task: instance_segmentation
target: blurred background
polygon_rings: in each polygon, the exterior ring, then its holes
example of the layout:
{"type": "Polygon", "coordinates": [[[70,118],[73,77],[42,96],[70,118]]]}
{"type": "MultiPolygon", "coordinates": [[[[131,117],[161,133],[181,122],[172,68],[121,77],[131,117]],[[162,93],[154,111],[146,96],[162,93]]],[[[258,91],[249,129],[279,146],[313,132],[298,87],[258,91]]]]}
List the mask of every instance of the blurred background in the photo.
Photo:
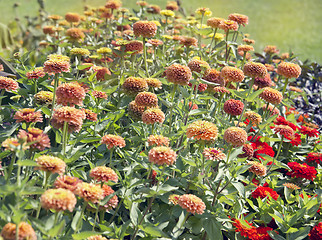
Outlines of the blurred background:
{"type": "MultiPolygon", "coordinates": [[[[212,17],[218,17],[227,18],[230,13],[239,13],[249,16],[249,25],[243,29],[243,33],[249,33],[251,38],[256,40],[255,47],[257,51],[261,52],[266,45],[276,45],[281,53],[286,52],[294,52],[302,61],[308,59],[322,63],[322,0],[228,0],[181,0],[183,6],[188,14],[193,12],[199,7],[208,7],[213,12],[212,17]]],[[[38,14],[38,0],[0,0],[0,5],[1,23],[7,24],[15,19],[15,17],[19,17],[21,21],[25,21],[24,15],[34,16],[38,14]],[[15,3],[18,3],[18,7],[13,7],[15,3]]],[[[81,13],[85,4],[93,7],[103,6],[107,0],[44,0],[45,4],[45,8],[48,13],[64,15],[68,11],[81,13]]],[[[136,4],[136,0],[123,0],[123,7],[139,9],[136,4]]],[[[151,4],[156,4],[161,6],[164,10],[167,0],[146,0],[151,4]]]]}

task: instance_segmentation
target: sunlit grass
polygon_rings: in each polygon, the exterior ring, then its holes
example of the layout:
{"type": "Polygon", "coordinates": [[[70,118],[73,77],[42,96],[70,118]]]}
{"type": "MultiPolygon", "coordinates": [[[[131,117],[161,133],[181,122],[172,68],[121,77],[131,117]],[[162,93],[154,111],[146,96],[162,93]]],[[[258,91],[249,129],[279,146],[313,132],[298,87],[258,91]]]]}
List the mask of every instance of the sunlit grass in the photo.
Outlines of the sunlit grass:
{"type": "MultiPolygon", "coordinates": [[[[244,14],[249,16],[250,21],[250,25],[245,28],[244,32],[251,34],[251,38],[256,39],[256,50],[259,51],[263,49],[265,45],[276,45],[283,52],[292,51],[303,60],[307,58],[322,62],[322,52],[320,49],[322,41],[322,33],[321,29],[322,19],[320,12],[322,8],[322,0],[309,0],[305,1],[299,0],[272,0],[268,1],[258,0],[257,1],[251,0],[186,0],[181,2],[188,13],[193,12],[198,7],[209,7],[213,12],[213,16],[226,18],[231,13],[235,12],[244,14]]],[[[53,1],[46,1],[46,8],[50,13],[63,14],[67,11],[82,11],[84,5],[84,1],[78,0],[57,0],[53,1]]],[[[38,5],[36,0],[17,0],[21,5],[18,10],[18,17],[37,14],[38,5]]],[[[15,16],[12,6],[15,1],[0,0],[0,10],[2,22],[7,22],[15,16]]],[[[125,7],[132,8],[138,8],[135,4],[136,0],[123,0],[125,7]]],[[[103,5],[106,1],[104,0],[92,0],[85,3],[92,6],[103,5]]],[[[157,4],[164,8],[167,0],[147,0],[152,4],[157,4]]]]}

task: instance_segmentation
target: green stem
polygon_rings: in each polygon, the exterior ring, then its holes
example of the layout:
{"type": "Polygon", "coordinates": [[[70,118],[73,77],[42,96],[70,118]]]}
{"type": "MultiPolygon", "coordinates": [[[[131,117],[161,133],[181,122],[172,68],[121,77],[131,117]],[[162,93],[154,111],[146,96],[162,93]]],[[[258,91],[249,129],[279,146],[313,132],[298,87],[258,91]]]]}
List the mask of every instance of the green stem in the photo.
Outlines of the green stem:
{"type": "Polygon", "coordinates": [[[228,153],[226,163],[227,164],[228,164],[230,155],[231,155],[232,150],[233,146],[231,143],[228,151],[228,153]]]}
{"type": "Polygon", "coordinates": [[[110,151],[110,158],[109,165],[111,168],[112,164],[112,159],[114,150],[114,146],[110,151]]]}
{"type": "Polygon", "coordinates": [[[277,159],[279,155],[283,144],[284,137],[282,134],[282,138],[279,146],[278,151],[272,162],[272,163],[269,168],[267,172],[267,176],[268,175],[268,171],[269,173],[272,167],[275,163],[275,162],[277,159]]]}
{"type": "Polygon", "coordinates": [[[228,28],[226,35],[226,52],[225,63],[227,63],[228,59],[228,40],[229,30],[228,28]]]}
{"type": "Polygon", "coordinates": [[[287,78],[286,78],[285,82],[282,93],[282,95],[283,97],[286,90],[288,83],[289,79],[287,78]]]}
{"type": "Polygon", "coordinates": [[[63,140],[63,144],[62,146],[63,150],[63,154],[65,158],[66,156],[66,149],[68,134],[68,122],[66,121],[64,122],[63,131],[63,136],[62,134],[63,140]]]}
{"type": "Polygon", "coordinates": [[[56,90],[58,86],[59,78],[58,79],[58,74],[55,74],[54,79],[54,90],[53,95],[52,106],[50,120],[53,114],[54,109],[56,100],[56,90]]]}
{"type": "Polygon", "coordinates": [[[169,135],[171,132],[171,130],[172,119],[174,104],[175,106],[174,102],[173,102],[176,91],[176,90],[178,86],[177,84],[174,84],[171,95],[170,103],[171,103],[170,113],[169,122],[169,135]]]}
{"type": "Polygon", "coordinates": [[[12,173],[14,164],[16,160],[16,154],[14,153],[10,163],[9,168],[7,173],[7,177],[6,182],[8,183],[10,179],[10,177],[12,173]]]}
{"type": "Polygon", "coordinates": [[[116,210],[115,210],[113,215],[112,218],[111,218],[106,226],[109,226],[112,222],[116,215],[116,214],[118,211],[124,200],[124,198],[122,198],[118,205],[116,210]]]}
{"type": "Polygon", "coordinates": [[[143,47],[144,61],[145,69],[148,77],[150,78],[149,72],[148,69],[147,60],[146,45],[146,40],[144,36],[143,38],[143,47]]]}
{"type": "MultiPolygon", "coordinates": [[[[43,186],[42,186],[44,190],[45,191],[46,191],[48,184],[48,180],[51,174],[50,173],[50,172],[45,171],[44,173],[44,177],[43,186]]],[[[36,217],[38,220],[39,216],[41,209],[41,205],[40,202],[37,210],[36,217]]]]}
{"type": "Polygon", "coordinates": [[[211,51],[211,47],[215,38],[215,36],[217,32],[218,27],[217,29],[216,27],[213,33],[213,36],[211,40],[211,42],[209,46],[209,55],[211,51]]]}
{"type": "Polygon", "coordinates": [[[225,94],[226,93],[222,93],[221,92],[219,101],[214,111],[214,116],[215,116],[217,111],[220,107],[222,100],[225,94]]]}
{"type": "Polygon", "coordinates": [[[2,98],[3,100],[2,96],[4,96],[5,90],[6,89],[2,89],[0,92],[0,107],[2,103],[2,98]]]}
{"type": "Polygon", "coordinates": [[[81,211],[80,217],[77,223],[75,232],[77,233],[81,230],[79,229],[82,221],[83,215],[87,206],[88,202],[86,201],[84,201],[81,211]]]}
{"type": "MultiPolygon", "coordinates": [[[[239,120],[238,121],[237,126],[239,126],[239,122],[240,124],[242,118],[243,118],[244,113],[247,107],[247,102],[248,101],[244,100],[244,107],[241,115],[240,116],[239,120]]],[[[250,94],[253,87],[254,81],[254,77],[250,82],[250,86],[247,94],[245,98],[246,99],[250,94]]]]}
{"type": "MultiPolygon", "coordinates": [[[[57,211],[56,210],[55,215],[53,227],[55,227],[57,223],[58,219],[59,212],[57,211]]],[[[48,240],[51,240],[52,238],[52,236],[49,236],[48,240]]]]}

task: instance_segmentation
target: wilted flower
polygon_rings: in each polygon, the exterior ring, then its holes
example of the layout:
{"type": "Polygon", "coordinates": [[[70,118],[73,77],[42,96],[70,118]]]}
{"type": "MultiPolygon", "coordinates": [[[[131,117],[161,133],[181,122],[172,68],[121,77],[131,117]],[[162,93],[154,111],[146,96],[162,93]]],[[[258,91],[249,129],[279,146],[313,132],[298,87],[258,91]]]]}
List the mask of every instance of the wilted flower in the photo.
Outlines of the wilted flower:
{"type": "Polygon", "coordinates": [[[151,146],[155,145],[160,146],[169,146],[169,140],[168,138],[161,135],[150,135],[147,140],[150,147],[151,146]]]}
{"type": "Polygon", "coordinates": [[[113,147],[117,147],[122,148],[126,146],[125,140],[120,136],[109,134],[108,134],[102,137],[101,143],[106,145],[108,149],[112,149],[113,147]]]}
{"type": "Polygon", "coordinates": [[[187,85],[190,80],[192,76],[192,74],[190,68],[186,66],[178,64],[172,64],[171,66],[167,67],[166,71],[165,71],[167,79],[170,82],[181,85],[187,85]]]}
{"type": "Polygon", "coordinates": [[[5,89],[7,91],[16,91],[19,87],[19,83],[14,80],[13,79],[1,76],[0,77],[0,89],[5,89]]]}
{"type": "Polygon", "coordinates": [[[77,200],[74,194],[74,193],[69,190],[61,188],[57,189],[49,189],[47,190],[41,195],[40,200],[41,206],[45,209],[49,210],[47,209],[58,211],[63,211],[68,210],[71,212],[73,211],[75,206],[77,202],[77,200]]]}
{"type": "Polygon", "coordinates": [[[57,157],[43,155],[35,159],[38,165],[37,169],[44,170],[42,171],[47,171],[53,173],[63,174],[65,172],[66,164],[64,161],[57,157]]]}
{"type": "Polygon", "coordinates": [[[231,116],[236,116],[241,115],[243,111],[244,105],[240,100],[230,99],[224,103],[223,110],[228,114],[233,115],[231,116]]]}
{"type": "Polygon", "coordinates": [[[104,190],[99,186],[92,183],[87,183],[83,182],[77,184],[77,187],[75,191],[75,194],[79,196],[88,202],[97,203],[103,199],[104,199],[104,190]]]}
{"type": "MultiPolygon", "coordinates": [[[[18,233],[19,231],[18,239],[21,240],[37,240],[37,237],[35,232],[31,225],[25,222],[20,222],[18,226],[18,233]]],[[[3,240],[12,240],[16,239],[16,224],[12,223],[7,223],[3,228],[1,232],[1,236],[5,239],[3,240]]]]}
{"type": "Polygon", "coordinates": [[[118,181],[118,177],[114,170],[108,167],[103,166],[100,166],[93,168],[90,172],[89,176],[96,180],[96,181],[103,182],[113,181],[117,183],[118,181]]]}
{"type": "Polygon", "coordinates": [[[215,148],[205,148],[203,152],[203,156],[204,155],[206,159],[210,160],[215,161],[225,160],[226,159],[226,155],[220,150],[215,148]]]}
{"type": "Polygon", "coordinates": [[[247,140],[247,135],[246,131],[241,128],[237,127],[229,127],[229,128],[225,130],[224,135],[224,140],[227,142],[232,144],[233,146],[238,147],[244,145],[247,140]]]}
{"type": "Polygon", "coordinates": [[[158,165],[162,165],[166,164],[167,165],[172,165],[176,160],[176,153],[169,147],[163,146],[159,146],[151,149],[148,154],[148,158],[150,162],[158,165]]]}
{"type": "Polygon", "coordinates": [[[34,110],[36,109],[26,108],[25,108],[20,110],[15,113],[14,118],[17,122],[42,122],[43,120],[41,112],[37,111],[34,110]]]}
{"type": "Polygon", "coordinates": [[[58,86],[56,91],[57,103],[65,106],[68,105],[72,106],[77,105],[81,106],[83,105],[83,101],[85,98],[85,92],[84,88],[79,85],[78,83],[72,83],[65,83],[58,86]]]}
{"type": "Polygon", "coordinates": [[[144,111],[142,115],[142,121],[146,124],[153,124],[157,122],[161,124],[163,123],[165,119],[165,115],[162,111],[161,109],[157,108],[153,107],[155,108],[151,108],[144,111]]]}
{"type": "Polygon", "coordinates": [[[183,194],[185,195],[181,195],[178,200],[178,204],[184,209],[193,214],[203,214],[206,208],[206,206],[204,202],[198,197],[192,194],[183,194]]]}
{"type": "Polygon", "coordinates": [[[193,138],[197,140],[208,140],[208,141],[217,139],[218,133],[218,129],[216,125],[212,123],[211,122],[198,120],[188,125],[186,132],[188,138],[193,138]]]}

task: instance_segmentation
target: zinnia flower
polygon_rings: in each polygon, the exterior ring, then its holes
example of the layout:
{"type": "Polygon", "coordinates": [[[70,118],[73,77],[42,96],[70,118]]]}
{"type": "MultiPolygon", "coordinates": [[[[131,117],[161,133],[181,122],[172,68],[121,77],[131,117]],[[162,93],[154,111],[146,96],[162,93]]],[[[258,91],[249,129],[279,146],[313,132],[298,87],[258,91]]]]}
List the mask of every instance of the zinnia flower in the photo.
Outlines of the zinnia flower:
{"type": "Polygon", "coordinates": [[[266,66],[260,63],[254,62],[249,62],[244,65],[243,71],[245,75],[253,78],[258,77],[263,78],[267,75],[267,71],[266,66]]]}
{"type": "Polygon", "coordinates": [[[251,193],[253,194],[251,194],[253,198],[257,199],[258,198],[264,199],[265,197],[270,196],[275,200],[277,200],[279,196],[276,191],[275,191],[269,187],[265,187],[259,186],[251,193]]]}
{"type": "Polygon", "coordinates": [[[200,73],[203,69],[205,70],[210,68],[209,64],[207,62],[197,59],[191,59],[193,60],[189,61],[188,66],[190,69],[192,71],[200,73]]]}
{"type": "Polygon", "coordinates": [[[100,81],[106,80],[105,79],[105,75],[111,75],[111,73],[107,67],[95,66],[92,67],[93,71],[97,74],[95,75],[97,80],[100,81]]]}
{"type": "Polygon", "coordinates": [[[252,159],[254,154],[254,150],[251,144],[245,144],[242,149],[243,153],[238,155],[239,158],[246,158],[247,156],[247,159],[252,159]]]}
{"type": "Polygon", "coordinates": [[[166,7],[167,10],[176,11],[180,8],[179,7],[176,1],[168,1],[166,7]]]}
{"type": "Polygon", "coordinates": [[[202,7],[204,8],[199,8],[194,12],[197,14],[205,16],[211,16],[212,14],[212,13],[209,9],[209,8],[202,7]]]}
{"type": "Polygon", "coordinates": [[[42,171],[47,171],[53,173],[57,173],[60,175],[61,175],[65,172],[66,164],[64,161],[57,157],[50,156],[46,155],[43,155],[35,159],[38,165],[37,169],[44,170],[42,171]]]}
{"type": "MultiPolygon", "coordinates": [[[[18,149],[18,148],[21,144],[19,141],[19,139],[15,138],[8,138],[2,142],[1,145],[1,146],[5,148],[5,150],[14,151],[18,149]]],[[[22,148],[24,150],[25,150],[29,148],[29,146],[26,146],[26,142],[22,143],[22,148]]]]}
{"type": "Polygon", "coordinates": [[[279,116],[275,119],[274,124],[277,125],[285,125],[291,127],[293,131],[295,131],[299,128],[296,125],[291,122],[286,120],[284,117],[280,116],[279,116]]]}
{"type": "Polygon", "coordinates": [[[246,164],[251,165],[251,166],[248,170],[251,172],[255,173],[258,176],[266,176],[266,174],[267,168],[262,164],[258,162],[252,161],[251,161],[246,164]]]}
{"type": "Polygon", "coordinates": [[[149,87],[156,88],[161,88],[162,86],[162,82],[159,80],[155,78],[146,78],[145,80],[147,83],[149,87]]]}
{"type": "Polygon", "coordinates": [[[148,85],[146,81],[142,78],[136,77],[130,77],[126,79],[122,86],[124,90],[127,94],[134,95],[140,92],[147,91],[148,89],[148,85]]]}
{"type": "Polygon", "coordinates": [[[179,200],[179,198],[180,196],[176,194],[172,194],[170,195],[168,201],[169,199],[169,203],[176,205],[178,204],[179,200]]]}
{"type": "Polygon", "coordinates": [[[84,88],[79,85],[78,83],[72,83],[65,83],[58,86],[56,91],[57,103],[65,106],[69,104],[71,106],[77,105],[81,106],[83,105],[83,101],[85,98],[85,92],[84,88]]]}
{"type": "Polygon", "coordinates": [[[184,209],[193,214],[203,214],[206,208],[206,206],[204,202],[198,197],[192,194],[184,194],[179,197],[178,202],[179,206],[180,206],[184,209]]]}
{"type": "Polygon", "coordinates": [[[77,187],[75,191],[75,194],[79,196],[88,202],[97,203],[101,200],[104,199],[104,190],[98,185],[91,183],[87,183],[84,182],[77,184],[77,187]]]}
{"type": "MultiPolygon", "coordinates": [[[[25,222],[20,222],[18,226],[18,233],[19,231],[18,239],[20,240],[37,240],[37,237],[35,232],[31,225],[25,222]]],[[[3,228],[1,232],[1,236],[5,239],[3,240],[14,240],[16,236],[16,224],[12,223],[7,223],[3,228]]]]}
{"type": "Polygon", "coordinates": [[[285,77],[286,78],[298,78],[300,76],[301,72],[301,67],[297,64],[292,63],[283,61],[278,65],[277,72],[280,75],[285,77]]]}
{"type": "Polygon", "coordinates": [[[67,14],[66,12],[65,19],[65,20],[72,23],[79,22],[80,20],[80,15],[78,13],[74,13],[68,12],[67,14]]]}
{"type": "Polygon", "coordinates": [[[274,53],[278,54],[279,52],[279,51],[275,45],[268,45],[264,48],[264,52],[268,54],[276,54],[274,53]]]}
{"type": "Polygon", "coordinates": [[[112,9],[114,10],[120,8],[122,5],[121,1],[117,0],[108,0],[105,5],[105,8],[112,9]]]}
{"type": "Polygon", "coordinates": [[[225,84],[225,80],[221,77],[221,73],[215,69],[207,69],[203,77],[203,79],[204,79],[210,82],[218,84],[218,85],[223,87],[225,84]]]}
{"type": "MultiPolygon", "coordinates": [[[[118,197],[115,195],[102,207],[105,208],[107,212],[108,211],[112,209],[112,208],[116,208],[118,204],[118,197]]],[[[113,194],[114,192],[114,190],[109,186],[105,184],[103,184],[102,188],[104,192],[104,198],[105,198],[113,194]]]]}
{"type": "Polygon", "coordinates": [[[82,48],[73,48],[70,50],[70,54],[72,55],[76,55],[83,56],[90,55],[90,53],[88,49],[82,48]]]}
{"type": "Polygon", "coordinates": [[[246,112],[245,112],[244,116],[254,125],[259,125],[262,121],[262,117],[257,113],[253,111],[248,111],[246,112]]]}
{"type": "Polygon", "coordinates": [[[131,41],[125,45],[125,52],[133,52],[130,54],[134,55],[132,54],[137,54],[142,53],[143,49],[143,45],[142,41],[132,40],[134,41],[131,41]]]}
{"type": "Polygon", "coordinates": [[[159,146],[151,149],[148,154],[148,158],[150,162],[158,165],[162,165],[166,164],[167,165],[172,165],[176,160],[176,153],[169,147],[163,146],[159,146]]]}
{"type": "Polygon", "coordinates": [[[269,104],[268,108],[267,109],[267,104],[266,104],[262,107],[263,111],[269,111],[272,117],[274,115],[279,115],[280,113],[279,109],[278,109],[275,107],[269,104]]]}
{"type": "Polygon", "coordinates": [[[26,77],[29,79],[38,79],[44,77],[46,75],[44,71],[44,68],[42,67],[38,67],[33,70],[26,73],[26,77]]]}
{"type": "Polygon", "coordinates": [[[244,237],[250,237],[255,231],[255,227],[250,223],[246,220],[243,220],[243,224],[240,220],[236,219],[232,219],[233,221],[232,225],[235,227],[236,227],[236,232],[238,232],[244,237]]]}
{"type": "Polygon", "coordinates": [[[85,37],[85,35],[82,29],[76,28],[69,28],[66,32],[66,36],[68,36],[71,41],[77,41],[82,42],[85,37]]]}
{"type": "Polygon", "coordinates": [[[150,21],[139,21],[133,24],[133,30],[134,34],[136,37],[141,36],[145,38],[149,38],[154,37],[157,31],[157,26],[154,22],[150,21]]]}
{"type": "Polygon", "coordinates": [[[53,73],[55,74],[63,72],[69,72],[70,70],[70,63],[67,61],[62,60],[58,58],[54,58],[49,60],[48,59],[45,63],[44,61],[44,71],[47,73],[53,73]]]}
{"type": "Polygon", "coordinates": [[[294,133],[293,129],[291,127],[284,125],[278,125],[274,127],[274,129],[275,133],[279,133],[281,135],[285,137],[288,136],[286,137],[291,137],[294,133]]]}
{"type": "Polygon", "coordinates": [[[270,87],[273,85],[272,82],[271,77],[270,79],[270,74],[266,74],[263,78],[261,77],[255,77],[254,81],[254,85],[258,86],[259,88],[270,87]]]}
{"type": "MultiPolygon", "coordinates": [[[[196,38],[192,37],[180,37],[178,38],[180,42],[180,44],[181,44],[187,47],[193,46],[197,46],[198,44],[198,40],[196,38]]],[[[172,39],[175,40],[175,37],[172,39]]]]}
{"type": "Polygon", "coordinates": [[[319,137],[319,133],[320,135],[319,131],[313,128],[308,127],[304,126],[301,126],[300,129],[301,134],[307,135],[309,137],[319,137]]]}
{"type": "Polygon", "coordinates": [[[34,99],[37,104],[42,105],[46,105],[50,106],[52,103],[53,97],[53,93],[48,91],[42,91],[38,92],[38,93],[34,95],[34,99]]]}
{"type": "Polygon", "coordinates": [[[75,206],[77,202],[77,200],[74,194],[74,193],[69,190],[61,188],[57,189],[49,189],[47,190],[41,195],[40,200],[41,206],[45,209],[49,210],[49,209],[57,211],[63,211],[68,210],[71,212],[73,211],[75,206]]]}
{"type": "Polygon", "coordinates": [[[233,115],[231,116],[236,116],[241,115],[243,111],[244,105],[240,100],[230,99],[224,103],[224,105],[223,110],[228,114],[233,115]]]}
{"type": "Polygon", "coordinates": [[[259,96],[261,98],[265,101],[274,105],[277,105],[281,103],[283,99],[283,97],[281,93],[277,90],[273,89],[269,87],[265,87],[264,90],[259,96]]]}
{"type": "Polygon", "coordinates": [[[244,72],[240,69],[234,67],[226,66],[221,70],[221,75],[223,79],[227,80],[229,82],[237,82],[235,83],[241,82],[243,81],[245,76],[244,77],[244,72]]]}
{"type": "Polygon", "coordinates": [[[96,122],[97,120],[97,114],[92,111],[88,109],[83,109],[85,108],[81,109],[84,111],[86,115],[86,119],[90,121],[96,122]]]}
{"type": "Polygon", "coordinates": [[[243,25],[244,26],[248,24],[248,16],[236,13],[233,13],[229,15],[228,18],[230,20],[232,20],[236,22],[240,25],[243,25]]]}
{"type": "Polygon", "coordinates": [[[41,151],[45,149],[46,148],[50,148],[50,140],[47,134],[44,133],[43,130],[36,128],[27,128],[28,132],[27,132],[24,130],[19,130],[18,137],[19,139],[23,139],[26,140],[26,143],[32,143],[30,146],[30,148],[37,149],[41,151]]]}
{"type": "MultiPolygon", "coordinates": [[[[254,157],[258,159],[265,159],[259,154],[264,154],[269,156],[274,157],[275,153],[273,149],[270,145],[265,142],[262,142],[260,141],[261,137],[259,136],[260,137],[256,137],[251,144],[255,152],[254,153],[254,157]]],[[[249,142],[252,138],[252,136],[249,136],[248,138],[249,142]]]]}
{"type": "Polygon", "coordinates": [[[306,159],[305,161],[309,163],[312,162],[314,162],[318,164],[322,165],[322,153],[314,152],[310,152],[312,153],[308,153],[307,157],[306,155],[306,159]]]}
{"type": "Polygon", "coordinates": [[[105,144],[108,149],[112,149],[113,147],[117,147],[122,148],[126,146],[125,140],[120,136],[109,134],[102,136],[101,143],[104,144],[105,144]]]}
{"type": "Polygon", "coordinates": [[[216,125],[212,123],[211,122],[198,120],[188,125],[186,132],[188,138],[193,138],[197,140],[208,140],[208,141],[217,139],[218,133],[218,129],[216,125]]]}
{"type": "Polygon", "coordinates": [[[311,229],[308,235],[310,240],[321,240],[322,238],[322,222],[319,222],[318,224],[311,229]]]}
{"type": "Polygon", "coordinates": [[[224,20],[222,21],[221,21],[218,27],[219,28],[225,31],[226,32],[230,30],[235,31],[239,30],[238,29],[238,23],[236,21],[230,20],[224,20]]]}
{"type": "Polygon", "coordinates": [[[42,122],[43,120],[43,118],[41,112],[37,111],[35,111],[35,109],[28,108],[24,108],[16,112],[14,116],[14,120],[15,118],[17,122],[42,122]]]}
{"type": "Polygon", "coordinates": [[[158,98],[156,94],[149,92],[139,92],[135,98],[135,103],[140,106],[152,107],[156,107],[158,104],[158,98]]]}
{"type": "Polygon", "coordinates": [[[207,21],[207,25],[213,28],[218,28],[222,21],[224,21],[224,19],[222,18],[218,18],[212,17],[214,18],[209,18],[207,21]]]}
{"type": "Polygon", "coordinates": [[[73,107],[71,107],[65,106],[67,107],[62,107],[58,109],[55,109],[52,118],[51,122],[52,126],[56,128],[57,129],[63,129],[64,123],[67,122],[68,124],[68,131],[69,133],[74,132],[74,131],[79,132],[81,128],[83,123],[83,119],[86,119],[86,114],[81,109],[77,109],[73,107]]]}
{"type": "Polygon", "coordinates": [[[168,81],[176,84],[183,85],[187,85],[191,78],[192,78],[192,74],[190,68],[186,66],[178,64],[173,64],[167,68],[165,72],[166,73],[166,77],[168,81]]]}
{"type": "Polygon", "coordinates": [[[225,130],[224,135],[224,137],[223,135],[225,141],[232,144],[233,146],[238,147],[244,145],[247,140],[247,132],[241,128],[237,127],[229,127],[229,128],[225,130]]]}
{"type": "Polygon", "coordinates": [[[134,101],[131,101],[129,104],[128,108],[129,114],[132,117],[137,120],[141,120],[142,119],[142,115],[146,108],[145,106],[141,106],[137,105],[138,104],[134,101]]]}
{"type": "Polygon", "coordinates": [[[87,238],[85,239],[87,240],[109,240],[101,235],[93,235],[95,236],[91,236],[87,238]]]}
{"type": "Polygon", "coordinates": [[[77,184],[83,182],[79,178],[71,176],[63,175],[61,175],[57,177],[54,183],[54,186],[57,188],[67,189],[73,192],[76,190],[77,184]]]}
{"type": "Polygon", "coordinates": [[[224,160],[226,159],[226,155],[220,150],[215,148],[205,148],[203,152],[203,154],[207,160],[218,161],[224,160]]]}
{"type": "Polygon", "coordinates": [[[5,89],[7,91],[16,91],[19,87],[19,83],[14,80],[13,79],[1,76],[0,77],[0,89],[5,89]]]}
{"type": "Polygon", "coordinates": [[[295,177],[297,178],[301,178],[311,180],[313,181],[316,177],[317,172],[315,168],[310,166],[305,163],[301,164],[296,162],[288,162],[287,164],[291,171],[286,173],[289,176],[293,178],[295,177]]]}
{"type": "Polygon", "coordinates": [[[168,138],[161,135],[151,135],[149,136],[147,141],[148,141],[149,146],[157,145],[158,146],[169,146],[169,140],[168,138]]]}
{"type": "Polygon", "coordinates": [[[107,94],[105,92],[99,91],[92,91],[92,95],[96,98],[101,99],[107,99],[107,94]]]}
{"type": "Polygon", "coordinates": [[[93,168],[90,172],[89,176],[96,180],[96,181],[103,182],[113,181],[117,183],[118,181],[118,177],[114,170],[108,167],[103,166],[100,166],[93,168]]]}
{"type": "Polygon", "coordinates": [[[165,115],[162,111],[161,109],[157,108],[153,107],[155,108],[150,108],[144,111],[142,115],[142,121],[146,124],[153,124],[157,122],[161,124],[163,123],[165,119],[165,115]]]}
{"type": "Polygon", "coordinates": [[[284,137],[289,140],[290,140],[291,145],[293,146],[297,146],[301,144],[302,143],[301,139],[301,135],[297,133],[294,133],[293,135],[289,137],[288,136],[284,137]]]}
{"type": "Polygon", "coordinates": [[[292,183],[285,183],[282,185],[288,188],[288,189],[297,190],[302,189],[296,185],[292,183]]]}

